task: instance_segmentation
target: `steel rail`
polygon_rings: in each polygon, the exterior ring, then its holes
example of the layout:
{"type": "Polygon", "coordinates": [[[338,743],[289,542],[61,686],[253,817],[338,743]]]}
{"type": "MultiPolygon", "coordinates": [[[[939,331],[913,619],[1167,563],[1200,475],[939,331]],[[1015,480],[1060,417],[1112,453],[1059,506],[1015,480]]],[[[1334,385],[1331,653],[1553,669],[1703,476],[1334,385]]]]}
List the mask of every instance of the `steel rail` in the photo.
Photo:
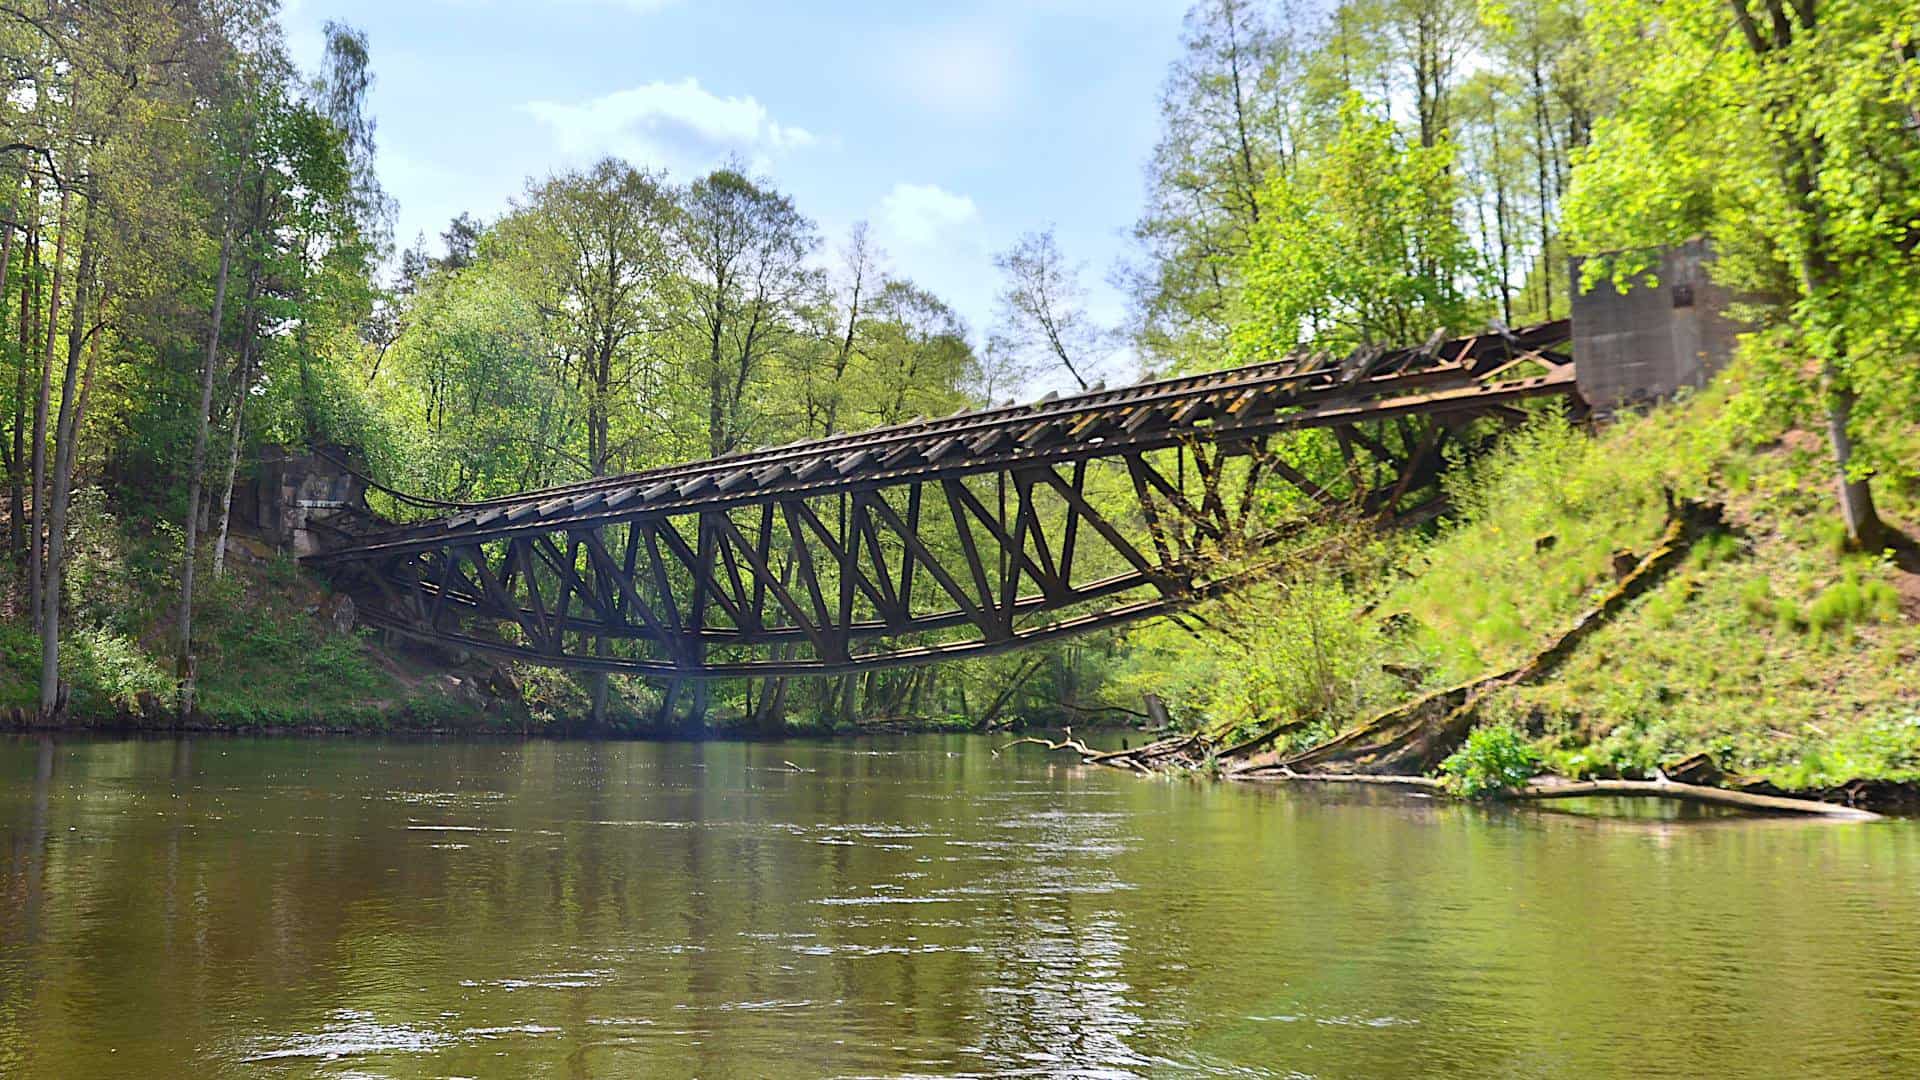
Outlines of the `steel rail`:
{"type": "MultiPolygon", "coordinates": [[[[1172,448],[1203,430],[1211,441],[1233,448],[1264,435],[1305,428],[1322,427],[1421,413],[1441,414],[1481,409],[1535,397],[1565,395],[1575,392],[1575,374],[1564,366],[1542,376],[1486,387],[1479,384],[1381,401],[1337,401],[1230,425],[1195,421],[1128,439],[1099,438],[1038,450],[1014,449],[974,455],[947,467],[933,464],[885,469],[874,463],[869,471],[810,480],[784,480],[725,493],[695,492],[627,506],[607,498],[570,513],[520,516],[503,509],[485,525],[461,521],[465,514],[397,529],[363,534],[354,542],[307,557],[312,562],[323,564],[352,561],[378,555],[431,549],[449,543],[475,543],[506,537],[556,531],[591,523],[616,523],[758,504],[771,498],[815,497],[922,481],[1172,448]]],[[[529,498],[514,506],[535,508],[555,500],[529,498]]],[[[627,492],[639,486],[628,480],[619,489],[627,492]]]]}
{"type": "MultiPolygon", "coordinates": [[[[458,504],[468,510],[479,511],[586,496],[596,493],[812,459],[838,452],[896,447],[906,441],[929,436],[956,436],[1016,425],[1066,420],[1099,410],[1159,403],[1230,390],[1268,389],[1320,379],[1317,391],[1390,392],[1418,369],[1408,370],[1415,361],[1427,360],[1426,369],[1451,368],[1461,377],[1477,377],[1465,362],[1492,353],[1523,359],[1529,353],[1551,368],[1565,362],[1547,347],[1568,340],[1571,323],[1563,319],[1500,334],[1479,335],[1444,343],[1432,349],[1399,349],[1354,356],[1370,358],[1369,369],[1388,373],[1371,379],[1341,381],[1341,375],[1356,358],[1297,371],[1294,366],[1309,357],[1294,357],[1238,368],[1151,381],[1026,404],[995,407],[755,450],[613,476],[588,479],[519,494],[458,504]],[[1457,355],[1443,359],[1451,347],[1457,355]]],[[[431,526],[442,518],[414,524],[431,526]]]]}

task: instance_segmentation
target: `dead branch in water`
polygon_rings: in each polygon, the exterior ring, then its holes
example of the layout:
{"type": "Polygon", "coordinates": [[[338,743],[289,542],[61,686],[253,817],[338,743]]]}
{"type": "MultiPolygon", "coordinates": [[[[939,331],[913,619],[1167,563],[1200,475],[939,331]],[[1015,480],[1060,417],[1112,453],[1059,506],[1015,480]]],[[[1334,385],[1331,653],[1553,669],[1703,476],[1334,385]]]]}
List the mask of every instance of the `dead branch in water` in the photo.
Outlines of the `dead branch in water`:
{"type": "Polygon", "coordinates": [[[1151,751],[1166,752],[1159,749],[1189,742],[1193,737],[1166,740],[1135,750],[1099,751],[1072,737],[1071,728],[1066,728],[1063,739],[1056,741],[1030,736],[1014,740],[994,749],[993,754],[997,756],[1000,752],[1018,745],[1038,745],[1050,751],[1070,750],[1081,755],[1082,763],[1129,769],[1149,774],[1159,771],[1140,757],[1151,751]]]}
{"type": "Polygon", "coordinates": [[[993,754],[997,755],[1003,751],[1019,745],[1039,745],[1050,751],[1071,750],[1090,760],[1098,756],[1100,752],[1094,750],[1078,740],[1072,738],[1069,730],[1068,737],[1058,741],[1051,741],[1038,737],[1030,736],[1016,739],[993,749],[993,754]]]}
{"type": "Polygon", "coordinates": [[[1661,776],[1653,780],[1537,781],[1504,797],[1517,800],[1545,800],[1597,796],[1655,797],[1761,811],[1815,815],[1854,820],[1875,820],[1881,816],[1869,811],[1816,800],[1754,794],[1723,788],[1681,783],[1661,776]]]}
{"type": "Polygon", "coordinates": [[[1228,774],[1231,779],[1252,781],[1281,782],[1352,783],[1410,787],[1441,793],[1449,793],[1444,781],[1434,777],[1353,773],[1302,773],[1284,769],[1270,772],[1244,772],[1228,774]]]}

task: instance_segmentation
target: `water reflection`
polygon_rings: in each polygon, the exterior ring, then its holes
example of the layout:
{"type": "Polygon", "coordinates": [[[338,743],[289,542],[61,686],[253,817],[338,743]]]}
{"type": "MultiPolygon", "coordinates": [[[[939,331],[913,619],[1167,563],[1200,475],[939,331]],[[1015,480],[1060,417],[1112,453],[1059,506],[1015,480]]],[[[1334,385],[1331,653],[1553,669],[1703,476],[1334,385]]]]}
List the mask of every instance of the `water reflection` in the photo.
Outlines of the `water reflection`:
{"type": "Polygon", "coordinates": [[[1913,1075],[1920,1029],[1920,830],[1910,823],[1864,826],[1711,820],[1667,813],[1598,818],[1552,809],[1486,810],[1368,790],[1286,791],[1158,781],[1080,769],[1040,754],[992,756],[980,740],[927,736],[846,744],[375,743],[270,740],[0,741],[0,1076],[1256,1075],[1643,1075],[1650,1072],[1913,1075]]]}

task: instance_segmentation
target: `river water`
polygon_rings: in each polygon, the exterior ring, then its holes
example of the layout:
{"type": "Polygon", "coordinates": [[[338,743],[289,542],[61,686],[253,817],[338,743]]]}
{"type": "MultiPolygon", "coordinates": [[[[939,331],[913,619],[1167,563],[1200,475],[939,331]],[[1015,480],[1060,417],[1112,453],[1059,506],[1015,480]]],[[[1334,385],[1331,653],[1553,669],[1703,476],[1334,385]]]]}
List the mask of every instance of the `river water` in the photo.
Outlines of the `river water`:
{"type": "Polygon", "coordinates": [[[989,1075],[1474,1076],[1920,1075],[1920,824],[1734,820],[1627,808],[1487,809],[1369,790],[1292,790],[1137,778],[1025,747],[996,756],[980,737],[921,736],[836,742],[744,743],[395,742],[291,740],[0,741],[0,1077],[504,1077],[989,1075]]]}

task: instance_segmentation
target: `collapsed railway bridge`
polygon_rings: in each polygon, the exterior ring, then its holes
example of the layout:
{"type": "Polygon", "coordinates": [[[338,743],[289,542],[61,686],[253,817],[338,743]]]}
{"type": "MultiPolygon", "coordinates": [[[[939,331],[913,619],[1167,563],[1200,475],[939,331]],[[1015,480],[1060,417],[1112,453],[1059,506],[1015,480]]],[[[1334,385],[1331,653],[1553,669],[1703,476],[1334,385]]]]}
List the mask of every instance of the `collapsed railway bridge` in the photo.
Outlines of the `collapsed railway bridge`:
{"type": "Polygon", "coordinates": [[[1395,521],[1436,512],[1442,471],[1457,454],[1527,416],[1520,403],[1558,396],[1581,408],[1566,320],[1406,348],[1292,356],[1274,362],[953,415],[449,507],[427,521],[344,532],[307,557],[357,597],[360,620],[413,638],[499,658],[586,671],[686,679],[826,675],[986,655],[1169,612],[1242,584],[1275,534],[1258,504],[1283,484],[1307,504],[1395,521]],[[1338,467],[1311,475],[1276,451],[1282,438],[1314,429],[1338,467]]]}

